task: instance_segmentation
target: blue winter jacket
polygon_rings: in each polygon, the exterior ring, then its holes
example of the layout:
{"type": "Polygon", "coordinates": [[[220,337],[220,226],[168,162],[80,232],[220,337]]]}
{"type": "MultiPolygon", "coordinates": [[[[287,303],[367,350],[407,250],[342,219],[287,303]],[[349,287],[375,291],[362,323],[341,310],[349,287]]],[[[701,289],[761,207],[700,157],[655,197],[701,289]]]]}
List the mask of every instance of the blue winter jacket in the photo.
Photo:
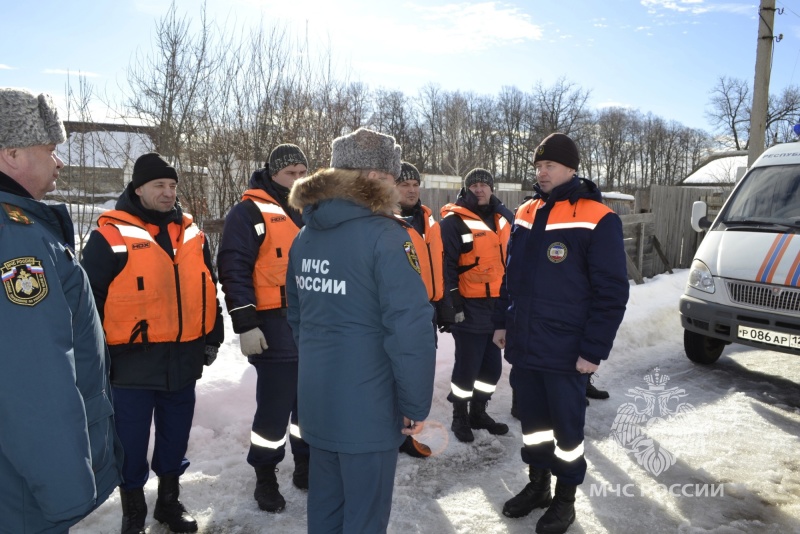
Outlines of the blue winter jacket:
{"type": "Polygon", "coordinates": [[[303,211],[305,226],[297,236],[291,249],[287,277],[288,319],[299,348],[298,411],[304,440],[314,447],[334,452],[357,453],[385,451],[398,448],[403,441],[403,416],[416,420],[425,420],[431,407],[435,362],[435,343],[432,326],[433,310],[419,272],[419,264],[407,230],[391,213],[393,189],[381,182],[358,177],[351,171],[329,169],[295,182],[289,202],[303,211]]]}
{"type": "Polygon", "coordinates": [[[109,399],[108,356],[101,325],[87,278],[74,253],[74,229],[64,205],[51,206],[37,201],[8,176],[0,172],[0,268],[4,292],[0,297],[0,337],[2,344],[0,351],[0,532],[17,534],[36,533],[63,533],[103,502],[120,482],[122,451],[115,433],[112,405],[109,399]]]}
{"type": "Polygon", "coordinates": [[[500,318],[497,328],[507,327],[505,357],[513,365],[525,368],[566,373],[577,373],[575,365],[579,356],[595,364],[608,358],[618,328],[623,318],[629,292],[621,220],[617,215],[600,204],[602,199],[599,190],[593,182],[575,176],[572,180],[555,188],[546,196],[539,189],[533,199],[518,208],[509,243],[505,280],[498,303],[498,309],[505,312],[505,322],[500,318]],[[533,221],[530,227],[522,222],[526,216],[533,221]],[[545,202],[538,210],[534,203],[540,199],[545,202]],[[563,219],[555,220],[554,210],[563,215],[563,219]]]}

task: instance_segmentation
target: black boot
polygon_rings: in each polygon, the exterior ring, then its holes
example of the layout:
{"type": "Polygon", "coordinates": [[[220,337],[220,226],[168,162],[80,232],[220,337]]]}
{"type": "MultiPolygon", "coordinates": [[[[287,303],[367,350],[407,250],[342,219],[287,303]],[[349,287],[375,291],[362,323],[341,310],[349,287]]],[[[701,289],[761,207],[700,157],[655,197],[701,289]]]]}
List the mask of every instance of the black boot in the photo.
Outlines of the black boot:
{"type": "Polygon", "coordinates": [[[497,422],[486,413],[487,401],[480,401],[472,399],[470,403],[469,421],[471,429],[486,429],[491,435],[504,435],[509,431],[509,427],[505,424],[497,422]]]}
{"type": "Polygon", "coordinates": [[[575,520],[576,516],[574,508],[575,496],[577,486],[572,486],[564,484],[557,480],[554,497],[550,506],[541,518],[537,521],[536,530],[536,534],[563,534],[575,520]]]}
{"type": "Polygon", "coordinates": [[[586,398],[597,399],[601,400],[609,398],[609,393],[604,390],[600,390],[594,386],[592,382],[594,373],[590,373],[588,383],[587,381],[586,394],[586,398]]]}
{"type": "Polygon", "coordinates": [[[166,523],[171,531],[179,533],[195,532],[199,529],[197,523],[189,513],[179,499],[180,489],[178,475],[159,476],[158,495],[153,516],[158,521],[162,523],[166,523]]]}
{"type": "Polygon", "coordinates": [[[123,511],[121,530],[121,534],[145,534],[144,526],[147,515],[147,508],[143,488],[138,488],[130,490],[123,490],[120,486],[120,498],[123,511]]]}
{"type": "Polygon", "coordinates": [[[428,458],[431,454],[431,449],[426,445],[416,440],[411,436],[406,436],[406,437],[402,445],[400,446],[399,451],[416,458],[428,458]]]}
{"type": "Polygon", "coordinates": [[[472,432],[469,419],[468,406],[467,401],[457,401],[453,403],[453,420],[451,428],[457,439],[462,442],[470,442],[474,441],[474,436],[472,432]]]}
{"type": "Polygon", "coordinates": [[[276,513],[282,511],[285,507],[285,500],[279,491],[279,486],[276,476],[276,467],[273,465],[255,467],[257,477],[257,481],[254,493],[254,497],[257,502],[260,509],[266,511],[276,513]]]}
{"type": "Polygon", "coordinates": [[[551,474],[549,470],[537,468],[533,466],[529,466],[529,482],[521,492],[506,502],[503,508],[503,514],[508,517],[513,518],[517,518],[526,516],[535,509],[548,507],[552,503],[551,487],[551,474]]]}
{"type": "Polygon", "coordinates": [[[308,490],[309,484],[308,480],[309,478],[309,455],[299,455],[294,455],[295,468],[292,476],[293,484],[299,489],[308,490]]]}

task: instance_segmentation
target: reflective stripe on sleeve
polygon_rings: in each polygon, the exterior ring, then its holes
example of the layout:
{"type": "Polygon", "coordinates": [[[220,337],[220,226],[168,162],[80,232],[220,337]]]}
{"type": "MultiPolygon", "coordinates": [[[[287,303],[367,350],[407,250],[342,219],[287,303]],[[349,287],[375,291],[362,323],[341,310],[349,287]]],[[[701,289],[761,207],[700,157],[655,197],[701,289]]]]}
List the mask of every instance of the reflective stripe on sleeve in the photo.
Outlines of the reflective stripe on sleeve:
{"type": "Polygon", "coordinates": [[[292,423],[291,425],[290,423],[290,435],[296,437],[294,438],[302,439],[300,429],[298,425],[292,423]]]}

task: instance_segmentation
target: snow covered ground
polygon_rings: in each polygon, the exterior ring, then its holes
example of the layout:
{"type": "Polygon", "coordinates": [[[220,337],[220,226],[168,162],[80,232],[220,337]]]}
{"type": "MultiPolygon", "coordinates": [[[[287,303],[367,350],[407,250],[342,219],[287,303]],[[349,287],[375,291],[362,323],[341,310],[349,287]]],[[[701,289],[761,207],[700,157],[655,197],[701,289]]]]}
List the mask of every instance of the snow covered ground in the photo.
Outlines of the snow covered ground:
{"type": "MultiPolygon", "coordinates": [[[[708,367],[694,365],[684,356],[677,302],[686,282],[686,269],[633,287],[626,315],[609,360],[601,365],[595,384],[611,392],[610,400],[593,401],[587,410],[586,455],[590,470],[576,500],[577,520],[570,533],[713,533],[800,532],[800,361],[797,357],[736,346],[727,347],[718,363],[708,367]],[[640,426],[625,425],[626,402],[638,405],[640,426]],[[644,379],[656,368],[670,380],[655,390],[644,379]],[[665,401],[663,413],[641,400],[647,398],[665,401]],[[640,460],[613,437],[612,427],[628,449],[638,446],[640,460]],[[639,401],[631,396],[638,389],[639,401]]],[[[439,343],[433,410],[420,440],[432,446],[436,456],[422,460],[400,455],[389,533],[488,534],[533,532],[542,509],[514,521],[501,515],[503,503],[527,484],[527,472],[519,456],[521,436],[518,422],[511,417],[507,366],[488,412],[512,427],[508,435],[495,437],[477,430],[474,444],[458,443],[449,431],[452,410],[446,399],[453,359],[453,337],[441,335],[439,343]]],[[[239,351],[238,340],[227,322],[227,339],[217,360],[198,383],[198,398],[188,455],[192,465],[182,479],[182,500],[200,524],[200,532],[233,534],[306,532],[306,494],[291,485],[292,457],[288,453],[277,475],[288,506],[280,515],[260,512],[252,496],[255,480],[253,469],[245,462],[254,407],[255,372],[239,351]]],[[[119,533],[121,511],[117,491],[99,509],[70,531],[74,534],[119,533]]],[[[157,482],[153,473],[145,489],[150,512],[146,530],[151,534],[169,532],[152,518],[157,482]]]]}

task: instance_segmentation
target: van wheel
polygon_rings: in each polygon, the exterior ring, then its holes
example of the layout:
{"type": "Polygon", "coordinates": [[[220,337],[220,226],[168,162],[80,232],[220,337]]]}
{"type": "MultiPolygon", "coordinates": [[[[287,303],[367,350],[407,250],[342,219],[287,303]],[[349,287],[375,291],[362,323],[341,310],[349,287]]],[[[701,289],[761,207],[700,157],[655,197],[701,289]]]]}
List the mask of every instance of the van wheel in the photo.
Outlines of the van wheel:
{"type": "Polygon", "coordinates": [[[684,347],[686,355],[691,361],[701,364],[712,364],[718,360],[726,344],[724,341],[686,330],[684,330],[684,347]]]}

